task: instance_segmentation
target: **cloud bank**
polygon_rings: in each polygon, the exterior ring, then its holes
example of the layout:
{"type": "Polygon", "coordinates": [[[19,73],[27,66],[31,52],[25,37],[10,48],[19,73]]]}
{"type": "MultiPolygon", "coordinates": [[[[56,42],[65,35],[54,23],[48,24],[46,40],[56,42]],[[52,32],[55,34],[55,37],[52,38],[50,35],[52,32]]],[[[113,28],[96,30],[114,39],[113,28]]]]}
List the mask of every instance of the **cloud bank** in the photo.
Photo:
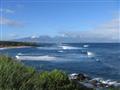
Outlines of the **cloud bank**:
{"type": "Polygon", "coordinates": [[[100,25],[93,30],[84,31],[76,32],[73,31],[69,32],[64,32],[63,31],[62,36],[66,37],[70,37],[77,38],[84,42],[120,42],[120,19],[118,18],[114,18],[116,19],[113,19],[110,21],[100,25]]]}

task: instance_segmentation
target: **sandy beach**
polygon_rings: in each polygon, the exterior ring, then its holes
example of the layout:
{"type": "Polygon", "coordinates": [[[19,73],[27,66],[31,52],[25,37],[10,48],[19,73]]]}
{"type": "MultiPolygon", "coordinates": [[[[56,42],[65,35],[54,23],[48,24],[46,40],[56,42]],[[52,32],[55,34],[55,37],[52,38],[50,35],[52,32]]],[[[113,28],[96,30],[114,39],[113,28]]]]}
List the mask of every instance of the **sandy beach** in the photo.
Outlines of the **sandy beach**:
{"type": "Polygon", "coordinates": [[[32,46],[11,46],[9,47],[0,47],[0,50],[10,49],[19,48],[30,48],[32,46]]]}

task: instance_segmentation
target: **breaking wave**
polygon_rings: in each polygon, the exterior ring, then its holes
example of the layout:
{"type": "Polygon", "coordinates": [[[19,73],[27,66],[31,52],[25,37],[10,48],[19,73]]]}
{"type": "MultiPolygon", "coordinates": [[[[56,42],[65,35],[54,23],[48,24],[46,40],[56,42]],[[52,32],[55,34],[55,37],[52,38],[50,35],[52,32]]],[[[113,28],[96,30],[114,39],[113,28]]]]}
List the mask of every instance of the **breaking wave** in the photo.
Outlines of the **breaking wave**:
{"type": "Polygon", "coordinates": [[[120,82],[115,81],[111,80],[105,80],[101,78],[95,78],[91,80],[95,80],[104,84],[106,84],[111,85],[116,87],[120,87],[120,82]]]}
{"type": "Polygon", "coordinates": [[[96,55],[92,52],[88,51],[87,53],[88,57],[94,57],[96,55]]]}
{"type": "Polygon", "coordinates": [[[55,47],[37,47],[37,49],[44,50],[57,50],[59,48],[55,47]]]}
{"type": "Polygon", "coordinates": [[[61,53],[65,51],[59,50],[61,51],[57,51],[61,53]]]}
{"type": "Polygon", "coordinates": [[[84,49],[85,48],[89,47],[89,45],[83,45],[84,49]]]}
{"type": "Polygon", "coordinates": [[[41,56],[36,56],[24,55],[23,56],[21,55],[22,56],[16,55],[16,59],[21,60],[31,60],[44,61],[50,61],[58,59],[57,58],[57,57],[47,55],[41,56]]]}
{"type": "Polygon", "coordinates": [[[79,47],[75,47],[69,46],[63,45],[65,46],[59,46],[61,49],[65,50],[78,49],[83,49],[79,47]]]}

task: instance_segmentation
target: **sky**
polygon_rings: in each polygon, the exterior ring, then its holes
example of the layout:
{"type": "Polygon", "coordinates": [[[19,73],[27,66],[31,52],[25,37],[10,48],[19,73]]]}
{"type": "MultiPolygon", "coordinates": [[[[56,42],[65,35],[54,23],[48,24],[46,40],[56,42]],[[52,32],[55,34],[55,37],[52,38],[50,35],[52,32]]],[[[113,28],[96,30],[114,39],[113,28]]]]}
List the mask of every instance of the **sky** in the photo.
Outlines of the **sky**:
{"type": "Polygon", "coordinates": [[[120,17],[119,19],[120,13],[120,1],[118,0],[90,0],[41,0],[0,0],[0,12],[1,16],[0,21],[0,31],[1,40],[9,40],[13,39],[26,37],[30,36],[34,36],[36,37],[42,35],[47,35],[52,37],[57,36],[80,37],[84,39],[88,38],[94,38],[97,42],[97,39],[101,40],[105,39],[106,41],[108,40],[115,41],[120,39],[120,31],[119,26],[120,17]]]}

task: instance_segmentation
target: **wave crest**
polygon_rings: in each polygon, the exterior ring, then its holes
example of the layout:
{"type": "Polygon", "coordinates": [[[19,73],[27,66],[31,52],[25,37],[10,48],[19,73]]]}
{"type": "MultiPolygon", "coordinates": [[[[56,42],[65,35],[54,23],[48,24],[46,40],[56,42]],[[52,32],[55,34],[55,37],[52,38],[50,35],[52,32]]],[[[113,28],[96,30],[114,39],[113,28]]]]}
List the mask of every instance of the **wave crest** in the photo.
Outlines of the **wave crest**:
{"type": "Polygon", "coordinates": [[[75,49],[82,49],[82,48],[70,46],[58,46],[64,50],[68,50],[75,49]]]}
{"type": "Polygon", "coordinates": [[[16,59],[21,60],[31,60],[44,61],[49,61],[56,60],[56,57],[47,55],[41,56],[28,56],[26,55],[22,56],[16,55],[16,59]]]}

